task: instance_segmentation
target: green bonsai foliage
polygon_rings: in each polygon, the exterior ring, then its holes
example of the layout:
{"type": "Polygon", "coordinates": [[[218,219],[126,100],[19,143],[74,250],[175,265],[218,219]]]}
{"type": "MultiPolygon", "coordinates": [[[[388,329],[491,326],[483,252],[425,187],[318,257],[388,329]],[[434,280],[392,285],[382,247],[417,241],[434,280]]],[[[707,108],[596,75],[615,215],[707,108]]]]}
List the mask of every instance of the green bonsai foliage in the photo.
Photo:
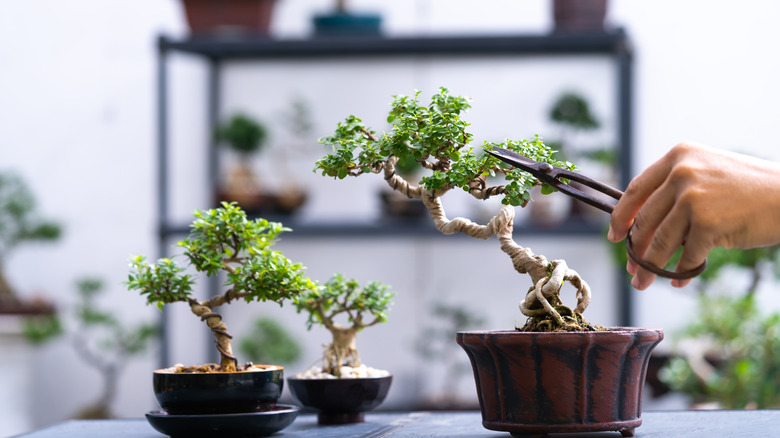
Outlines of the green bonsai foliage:
{"type": "Polygon", "coordinates": [[[243,155],[247,155],[259,151],[265,145],[267,138],[267,133],[265,127],[257,121],[246,115],[238,113],[234,115],[225,123],[217,127],[215,134],[216,140],[223,143],[243,155]]]}
{"type": "Polygon", "coordinates": [[[300,293],[317,289],[316,285],[307,277],[303,276],[303,265],[288,260],[281,252],[271,249],[281,233],[289,230],[280,223],[259,219],[249,220],[244,211],[233,203],[223,203],[221,208],[204,211],[196,210],[188,239],[178,243],[192,268],[211,276],[222,273],[226,275],[226,292],[204,301],[198,301],[192,295],[193,278],[171,258],[163,258],[153,265],[146,262],[144,256],[133,257],[127,287],[145,296],[149,304],[154,304],[161,308],[166,304],[176,302],[187,303],[193,313],[206,323],[215,336],[217,349],[221,357],[220,366],[221,371],[236,371],[238,361],[232,351],[231,338],[221,316],[212,309],[238,300],[251,301],[272,301],[280,304],[300,293]]]}
{"type": "MultiPolygon", "coordinates": [[[[322,143],[332,146],[332,151],[316,163],[316,169],[324,175],[340,179],[372,173],[381,173],[391,188],[411,198],[420,198],[429,211],[437,229],[444,234],[463,233],[475,238],[486,239],[497,235],[502,251],[508,254],[517,272],[531,276],[532,284],[520,306],[522,313],[533,319],[550,317],[554,322],[554,330],[585,330],[590,329],[562,316],[549,301],[557,304],[563,283],[567,281],[576,288],[577,305],[572,314],[581,314],[590,302],[590,287],[562,260],[550,261],[517,244],[512,237],[515,206],[525,206],[531,199],[530,188],[543,184],[527,173],[509,166],[482,151],[496,145],[506,148],[535,160],[570,169],[574,168],[573,164],[555,159],[553,150],[544,144],[538,136],[530,140],[508,140],[502,144],[486,143],[480,147],[471,146],[472,134],[466,131],[468,123],[461,117],[470,106],[466,98],[450,95],[446,88],[441,88],[426,107],[419,102],[419,92],[412,96],[395,96],[387,121],[392,123],[392,131],[378,135],[353,115],[338,125],[334,134],[320,139],[322,143]],[[443,195],[454,189],[464,190],[476,199],[485,200],[493,196],[501,196],[504,207],[487,224],[481,225],[465,218],[447,219],[442,202],[443,195]],[[405,180],[396,170],[396,163],[410,157],[429,173],[418,182],[405,180]],[[490,177],[501,177],[502,183],[489,186],[490,177]]],[[[545,193],[553,191],[547,185],[545,193]]]]}
{"type": "Polygon", "coordinates": [[[304,311],[308,313],[307,328],[311,329],[314,325],[320,325],[329,330],[332,335],[332,342],[325,347],[323,358],[323,372],[339,377],[341,366],[358,367],[361,363],[356,344],[357,333],[364,329],[386,321],[393,294],[387,291],[388,287],[378,282],[372,282],[362,287],[353,279],[346,280],[341,274],[336,274],[321,288],[308,291],[296,297],[294,302],[298,312],[304,311]],[[345,319],[346,323],[339,323],[339,319],[345,319]]]}
{"type": "Polygon", "coordinates": [[[0,172],[0,308],[6,307],[15,308],[20,304],[16,295],[6,279],[3,268],[3,264],[7,258],[16,248],[25,243],[37,241],[43,242],[57,240],[61,234],[61,227],[54,222],[40,218],[36,211],[36,203],[33,195],[24,181],[18,176],[10,172],[0,172]]]}

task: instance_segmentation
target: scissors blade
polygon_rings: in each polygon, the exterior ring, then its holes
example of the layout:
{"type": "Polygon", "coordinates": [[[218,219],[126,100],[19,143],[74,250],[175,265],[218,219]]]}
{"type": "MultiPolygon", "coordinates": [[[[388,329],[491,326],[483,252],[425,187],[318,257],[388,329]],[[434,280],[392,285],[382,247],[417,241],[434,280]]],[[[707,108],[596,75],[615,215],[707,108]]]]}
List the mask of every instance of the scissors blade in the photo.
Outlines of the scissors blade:
{"type": "Polygon", "coordinates": [[[493,146],[492,150],[486,150],[487,153],[515,167],[530,173],[537,178],[549,183],[554,179],[550,177],[549,172],[553,167],[547,163],[541,163],[507,149],[497,146],[493,146]]]}

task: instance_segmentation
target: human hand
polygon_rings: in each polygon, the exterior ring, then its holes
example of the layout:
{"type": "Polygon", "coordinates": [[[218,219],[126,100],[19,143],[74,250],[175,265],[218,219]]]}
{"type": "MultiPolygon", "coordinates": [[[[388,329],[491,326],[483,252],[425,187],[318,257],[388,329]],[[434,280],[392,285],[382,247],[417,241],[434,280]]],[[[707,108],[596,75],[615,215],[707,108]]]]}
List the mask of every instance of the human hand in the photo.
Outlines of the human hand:
{"type": "MultiPolygon", "coordinates": [[[[615,242],[623,241],[633,223],[632,242],[634,251],[641,258],[658,267],[665,266],[677,249],[684,244],[684,248],[676,269],[680,273],[700,266],[713,248],[720,246],[727,248],[752,248],[780,243],[780,164],[736,153],[713,149],[690,143],[681,143],[673,148],[663,157],[631,181],[611,216],[608,240],[615,242]]],[[[646,289],[654,280],[656,276],[629,259],[626,270],[633,276],[632,285],[639,290],[646,289]]],[[[687,285],[691,280],[673,280],[672,285],[679,288],[687,285]]]]}

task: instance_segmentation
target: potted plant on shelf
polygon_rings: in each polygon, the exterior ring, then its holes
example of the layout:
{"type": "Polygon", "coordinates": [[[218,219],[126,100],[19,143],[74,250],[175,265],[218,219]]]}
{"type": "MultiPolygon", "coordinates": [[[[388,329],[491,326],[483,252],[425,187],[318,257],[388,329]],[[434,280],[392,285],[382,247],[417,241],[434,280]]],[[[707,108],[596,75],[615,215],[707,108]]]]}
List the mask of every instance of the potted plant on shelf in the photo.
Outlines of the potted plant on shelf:
{"type": "MultiPolygon", "coordinates": [[[[468,99],[450,94],[442,87],[427,106],[419,102],[419,92],[413,96],[395,96],[388,119],[393,124],[390,132],[378,135],[353,115],[340,124],[333,135],[320,139],[335,150],[315,164],[323,175],[339,178],[381,172],[390,187],[410,197],[420,198],[428,209],[436,228],[444,234],[463,233],[474,238],[487,239],[496,236],[502,251],[508,255],[515,270],[531,277],[531,283],[520,304],[520,311],[529,318],[526,324],[513,330],[494,330],[459,332],[456,339],[470,358],[476,381],[484,426],[489,429],[507,431],[516,434],[537,434],[613,430],[629,437],[641,423],[641,393],[650,352],[663,337],[662,330],[630,328],[604,328],[586,322],[581,315],[591,300],[590,286],[563,260],[549,260],[514,242],[513,235],[515,206],[525,206],[530,200],[529,190],[541,183],[526,172],[506,166],[495,158],[469,145],[473,138],[461,116],[470,106],[468,99]],[[441,198],[453,189],[461,189],[480,200],[502,195],[502,209],[483,226],[465,218],[448,219],[441,198]],[[416,184],[400,177],[395,170],[396,161],[411,156],[430,173],[416,184]],[[563,305],[560,295],[565,281],[574,286],[577,303],[571,308],[563,305]],[[503,184],[489,185],[488,177],[503,176],[503,184]]],[[[551,150],[537,137],[531,140],[509,140],[499,145],[537,161],[573,169],[572,163],[556,161],[551,150]]]]}
{"type": "Polygon", "coordinates": [[[252,157],[261,152],[267,144],[268,133],[264,124],[246,114],[236,113],[215,129],[214,135],[217,142],[235,152],[237,156],[235,161],[229,170],[224,181],[221,181],[218,189],[217,198],[219,202],[235,202],[245,210],[251,213],[260,213],[266,208],[273,203],[273,199],[264,189],[258,176],[252,167],[252,157]]]}
{"type": "Polygon", "coordinates": [[[190,265],[197,271],[210,276],[225,274],[226,292],[199,302],[193,295],[194,278],[171,258],[160,259],[155,265],[147,263],[143,255],[132,259],[127,287],[146,297],[148,303],[163,308],[167,303],[182,302],[187,304],[194,315],[204,321],[215,337],[220,363],[186,367],[179,365],[155,371],[152,377],[155,395],[163,410],[148,413],[147,418],[152,425],[163,433],[182,436],[199,433],[206,427],[213,432],[244,434],[249,427],[256,434],[278,431],[291,423],[299,411],[295,406],[276,405],[283,387],[283,367],[275,365],[240,364],[233,353],[230,335],[221,315],[215,312],[215,308],[237,301],[271,301],[280,304],[298,294],[316,289],[316,285],[304,275],[302,265],[291,261],[280,252],[272,248],[282,232],[289,230],[281,224],[260,218],[252,220],[235,204],[223,203],[221,208],[195,212],[189,236],[179,244],[190,265]]]}
{"type": "Polygon", "coordinates": [[[0,176],[0,315],[21,315],[32,316],[53,314],[54,308],[50,302],[41,298],[26,301],[20,298],[14,290],[8,280],[3,267],[10,254],[20,246],[34,242],[50,242],[59,239],[62,229],[57,223],[39,218],[36,211],[35,199],[24,181],[18,176],[10,172],[2,172],[0,176]]]}
{"type": "Polygon", "coordinates": [[[353,279],[346,280],[341,274],[336,274],[321,288],[297,296],[294,300],[297,311],[308,313],[307,328],[311,329],[315,325],[320,325],[331,332],[332,342],[325,346],[321,367],[314,366],[293,378],[288,378],[289,387],[294,399],[303,406],[318,410],[318,423],[323,424],[338,424],[364,422],[364,412],[374,409],[384,401],[393,378],[389,372],[369,367],[362,363],[356,345],[356,335],[364,329],[385,322],[393,294],[387,291],[388,287],[378,282],[372,282],[362,287],[353,279]]]}
{"type": "Polygon", "coordinates": [[[380,14],[360,13],[349,12],[346,5],[346,0],[336,0],[334,12],[314,15],[313,22],[316,36],[324,36],[328,37],[339,36],[379,36],[381,32],[381,24],[382,20],[380,14]]]}
{"type": "Polygon", "coordinates": [[[10,257],[21,249],[37,242],[53,242],[59,238],[62,230],[59,224],[40,217],[33,194],[23,178],[12,171],[0,171],[0,349],[5,357],[14,359],[0,361],[0,376],[6,376],[5,380],[0,378],[4,395],[0,397],[0,409],[4,414],[5,421],[0,422],[0,436],[7,436],[22,432],[31,428],[28,407],[33,405],[29,399],[31,351],[26,333],[43,333],[47,335],[57,332],[60,326],[54,303],[43,297],[26,298],[13,286],[6,267],[10,257]]]}

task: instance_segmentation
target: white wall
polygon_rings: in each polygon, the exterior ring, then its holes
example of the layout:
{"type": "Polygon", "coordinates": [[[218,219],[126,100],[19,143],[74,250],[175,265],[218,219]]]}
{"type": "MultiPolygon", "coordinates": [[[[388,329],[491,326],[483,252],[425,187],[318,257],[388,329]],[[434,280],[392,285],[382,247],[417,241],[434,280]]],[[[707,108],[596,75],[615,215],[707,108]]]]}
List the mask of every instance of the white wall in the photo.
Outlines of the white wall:
{"type": "MultiPolygon", "coordinates": [[[[16,169],[31,185],[45,214],[63,222],[66,236],[57,244],[24,248],[7,261],[8,275],[23,295],[45,294],[67,307],[76,277],[93,274],[106,278],[111,294],[105,305],[115,306],[128,318],[154,318],[157,314],[122,287],[128,255],[142,253],[154,256],[155,38],[160,33],[181,37],[187,33],[179,3],[174,0],[70,0],[7,2],[0,26],[0,169],[16,169]]],[[[636,86],[635,119],[636,169],[644,168],[679,141],[692,140],[778,159],[780,154],[773,130],[778,117],[780,62],[773,43],[780,40],[780,31],[774,22],[780,10],[776,2],[756,0],[737,2],[699,0],[640,2],[612,0],[609,22],[626,28],[635,46],[636,86]]],[[[425,319],[421,305],[438,293],[463,303],[475,288],[491,290],[510,284],[500,266],[486,279],[447,268],[448,259],[433,265],[425,287],[415,286],[426,256],[474,250],[487,259],[497,256],[490,243],[457,241],[458,251],[450,251],[451,241],[389,242],[390,253],[403,260],[389,264],[383,252],[373,248],[362,264],[342,267],[340,262],[366,250],[366,242],[351,241],[335,246],[326,241],[289,238],[281,248],[305,263],[314,277],[323,280],[336,269],[362,280],[378,279],[390,283],[399,294],[391,322],[359,338],[366,360],[409,377],[416,365],[396,362],[369,345],[373,337],[401,349],[414,334],[404,321],[425,319]],[[411,272],[410,276],[395,276],[399,268],[411,272]],[[405,292],[418,287],[422,297],[405,292]]],[[[391,94],[444,85],[475,98],[473,115],[476,135],[523,136],[546,129],[542,115],[556,87],[538,91],[536,74],[563,87],[568,77],[531,62],[526,82],[514,84],[529,112],[503,124],[489,125],[494,116],[508,110],[499,93],[493,93],[478,65],[459,72],[444,59],[437,63],[380,65],[360,87],[371,92],[367,111],[377,118],[391,94]]],[[[456,0],[354,1],[351,6],[384,14],[387,35],[540,32],[551,29],[549,1],[484,0],[479,2],[456,0]]],[[[178,55],[172,61],[172,140],[179,150],[172,176],[178,196],[171,208],[182,220],[205,202],[203,180],[188,181],[189,174],[204,167],[203,155],[186,153],[188,147],[199,148],[205,135],[204,70],[198,60],[178,55]]],[[[65,419],[95,395],[94,372],[84,369],[70,347],[62,343],[39,349],[33,369],[47,374],[35,387],[34,423],[40,426],[65,419]]],[[[256,66],[239,64],[226,71],[225,110],[247,107],[271,119],[296,90],[320,97],[316,80],[303,87],[280,88],[271,102],[260,85],[251,93],[245,92],[263,70],[256,66]]],[[[636,295],[640,324],[673,330],[690,304],[690,291],[674,291],[662,284],[636,295]]],[[[525,243],[550,257],[584,260],[584,267],[570,263],[580,272],[598,272],[588,279],[595,288],[604,281],[608,258],[599,240],[573,247],[559,239],[530,239],[525,243]]],[[[155,362],[151,357],[132,364],[125,373],[116,410],[122,416],[137,417],[154,407],[148,379],[155,362]]],[[[300,37],[310,33],[309,16],[331,4],[324,0],[279,0],[272,31],[278,37],[300,37]]],[[[615,121],[610,111],[609,69],[597,60],[577,65],[594,77],[586,91],[608,124],[615,121]]],[[[503,313],[518,300],[491,292],[498,306],[479,306],[495,324],[510,324],[514,317],[503,313]]],[[[321,108],[316,135],[326,135],[333,122],[355,107],[348,101],[338,111],[321,108]]],[[[328,214],[332,199],[323,197],[307,206],[307,215],[328,214]]],[[[602,302],[590,310],[589,318],[609,325],[609,305],[602,302]]],[[[302,333],[302,318],[287,309],[280,311],[291,329],[302,333]]],[[[307,334],[307,356],[316,355],[323,338],[307,334]]],[[[236,333],[246,327],[248,315],[234,309],[236,333]]],[[[332,181],[317,179],[317,191],[339,193],[332,181]]],[[[176,356],[197,361],[202,352],[188,352],[178,345],[176,356]]],[[[311,179],[309,156],[295,161],[311,179]]],[[[297,70],[276,69],[267,73],[295,77],[297,70]]],[[[403,407],[403,396],[393,394],[388,403],[403,407]]],[[[500,70],[528,66],[499,61],[500,70]]],[[[185,331],[191,322],[183,312],[179,328],[185,331]]],[[[399,380],[399,389],[414,386],[413,380],[399,380]]],[[[334,91],[347,84],[330,79],[334,91]]],[[[202,351],[206,337],[193,343],[202,351]]]]}

